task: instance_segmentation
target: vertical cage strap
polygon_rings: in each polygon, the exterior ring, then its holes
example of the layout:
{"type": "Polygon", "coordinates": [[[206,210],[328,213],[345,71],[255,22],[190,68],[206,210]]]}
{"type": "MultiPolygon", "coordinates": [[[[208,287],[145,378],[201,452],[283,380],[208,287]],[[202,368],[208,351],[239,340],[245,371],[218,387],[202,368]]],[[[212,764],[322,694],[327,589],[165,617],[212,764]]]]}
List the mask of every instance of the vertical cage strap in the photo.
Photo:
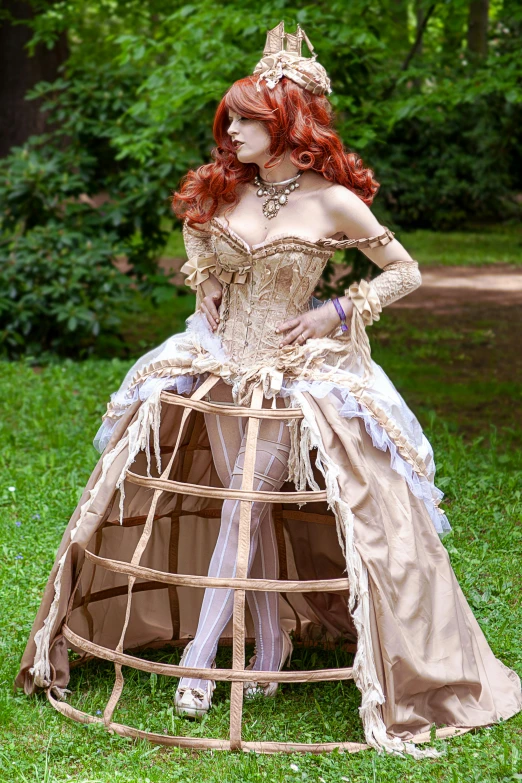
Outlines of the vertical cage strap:
{"type": "MultiPolygon", "coordinates": [[[[282,504],[276,504],[273,509],[273,521],[278,551],[279,567],[279,581],[288,580],[288,568],[286,546],[284,531],[284,512],[282,508],[282,504]]],[[[280,596],[288,605],[292,611],[295,620],[296,626],[294,633],[294,640],[301,638],[301,622],[299,614],[294,607],[286,592],[281,592],[280,596]]]]}
{"type": "MultiPolygon", "coordinates": [[[[245,665],[245,589],[239,589],[234,592],[233,625],[233,659],[232,666],[234,670],[244,669],[245,665]]],[[[248,562],[250,549],[250,533],[252,501],[240,501],[240,510],[236,572],[237,578],[246,578],[248,571],[248,562]]],[[[253,487],[255,462],[260,418],[248,418],[246,444],[241,489],[251,491],[253,487]]],[[[241,749],[241,731],[243,700],[243,682],[234,682],[231,686],[230,733],[230,749],[241,749]]],[[[263,388],[260,384],[253,389],[251,408],[256,409],[262,407],[263,397],[263,388]]]]}
{"type": "MultiPolygon", "coordinates": [[[[170,573],[178,573],[178,559],[180,524],[180,517],[182,513],[184,496],[180,492],[176,497],[176,504],[175,509],[170,516],[170,531],[168,557],[168,568],[170,573]]],[[[204,415],[200,412],[195,412],[195,420],[187,449],[184,455],[181,474],[181,482],[187,482],[194,456],[194,450],[197,445],[204,426],[204,415]]],[[[178,639],[180,632],[180,611],[177,585],[169,585],[168,590],[169,603],[172,626],[172,639],[178,639]]]]}
{"type": "MultiPolygon", "coordinates": [[[[139,540],[131,560],[131,565],[139,565],[144,551],[150,538],[158,500],[164,490],[156,489],[153,496],[142,534],[139,540]]],[[[123,690],[124,681],[121,664],[115,662],[115,681],[112,692],[103,714],[105,726],[111,722],[113,713],[123,690]]],[[[132,598],[132,591],[136,577],[129,575],[126,611],[124,622],[119,642],[116,648],[116,652],[123,652],[124,640],[130,618],[132,598]]],[[[168,478],[181,442],[184,427],[191,410],[190,408],[184,408],[178,430],[177,440],[167,467],[161,474],[161,478],[168,478]]],[[[219,376],[210,375],[191,396],[194,399],[199,399],[211,389],[219,381],[219,376]]]]}

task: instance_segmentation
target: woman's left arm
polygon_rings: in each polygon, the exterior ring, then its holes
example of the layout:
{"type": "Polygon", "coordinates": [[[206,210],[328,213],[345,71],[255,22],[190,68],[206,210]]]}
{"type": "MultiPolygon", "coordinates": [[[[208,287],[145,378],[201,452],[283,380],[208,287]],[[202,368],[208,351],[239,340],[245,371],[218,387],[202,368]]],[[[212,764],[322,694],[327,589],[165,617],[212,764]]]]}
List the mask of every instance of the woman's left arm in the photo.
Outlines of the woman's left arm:
{"type": "MultiPolygon", "coordinates": [[[[379,319],[382,308],[419,287],[421,283],[421,276],[416,262],[397,239],[385,236],[386,230],[378,221],[371,211],[354,193],[341,186],[334,186],[324,191],[325,207],[332,222],[332,235],[342,234],[353,240],[360,240],[372,237],[384,237],[381,241],[360,249],[369,259],[383,270],[382,274],[369,283],[365,280],[351,285],[338,300],[346,315],[346,321],[352,320],[354,307],[365,326],[379,319]]],[[[286,332],[280,343],[281,347],[295,341],[300,342],[313,337],[324,337],[339,326],[340,320],[334,304],[330,302],[325,305],[279,325],[279,332],[286,332]]]]}

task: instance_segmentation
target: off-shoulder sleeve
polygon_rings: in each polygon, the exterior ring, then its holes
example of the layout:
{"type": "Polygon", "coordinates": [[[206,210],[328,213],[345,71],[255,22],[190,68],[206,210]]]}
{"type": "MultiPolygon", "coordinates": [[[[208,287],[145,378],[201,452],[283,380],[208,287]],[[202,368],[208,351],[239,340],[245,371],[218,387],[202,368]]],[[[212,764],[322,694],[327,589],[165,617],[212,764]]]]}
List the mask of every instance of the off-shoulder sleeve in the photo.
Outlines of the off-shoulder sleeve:
{"type": "Polygon", "coordinates": [[[210,274],[214,272],[216,264],[216,257],[212,243],[212,234],[208,231],[191,228],[185,219],[183,226],[183,237],[187,256],[187,260],[179,270],[186,275],[185,284],[189,285],[193,291],[197,291],[198,286],[208,278],[210,274]]]}
{"type": "MultiPolygon", "coordinates": [[[[413,260],[407,261],[392,261],[384,266],[382,274],[370,283],[364,280],[353,284],[343,293],[353,300],[354,307],[360,315],[365,325],[369,325],[374,321],[379,320],[379,315],[383,307],[401,298],[417,288],[421,285],[421,277],[417,262],[413,260]]],[[[383,233],[369,238],[340,240],[328,239],[320,240],[323,246],[339,250],[358,248],[362,250],[384,246],[393,240],[395,234],[387,228],[383,226],[383,233]]]]}
{"type": "MultiPolygon", "coordinates": [[[[354,283],[343,293],[352,300],[353,306],[350,335],[354,351],[361,357],[366,378],[372,375],[370,347],[365,328],[379,319],[383,307],[399,299],[419,287],[422,281],[417,261],[412,260],[392,261],[384,266],[381,275],[371,282],[363,280],[354,283]]],[[[350,239],[339,241],[325,239],[324,244],[336,249],[364,248],[373,248],[386,245],[394,239],[394,233],[384,227],[383,233],[377,236],[356,240],[350,239]]]]}

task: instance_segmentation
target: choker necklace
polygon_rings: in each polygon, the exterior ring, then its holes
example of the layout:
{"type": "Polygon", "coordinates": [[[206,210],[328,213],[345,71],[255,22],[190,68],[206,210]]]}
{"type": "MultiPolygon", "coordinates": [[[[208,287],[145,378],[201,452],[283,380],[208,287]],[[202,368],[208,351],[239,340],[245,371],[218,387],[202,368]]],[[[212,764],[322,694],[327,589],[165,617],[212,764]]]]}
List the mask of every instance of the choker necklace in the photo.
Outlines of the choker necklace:
{"type": "Polygon", "coordinates": [[[267,182],[261,179],[257,174],[254,179],[254,184],[258,187],[257,196],[261,198],[265,197],[262,209],[266,218],[270,219],[276,217],[279,212],[280,208],[288,203],[288,197],[295,189],[299,188],[298,178],[300,177],[302,172],[300,172],[292,178],[279,182],[267,182]]]}

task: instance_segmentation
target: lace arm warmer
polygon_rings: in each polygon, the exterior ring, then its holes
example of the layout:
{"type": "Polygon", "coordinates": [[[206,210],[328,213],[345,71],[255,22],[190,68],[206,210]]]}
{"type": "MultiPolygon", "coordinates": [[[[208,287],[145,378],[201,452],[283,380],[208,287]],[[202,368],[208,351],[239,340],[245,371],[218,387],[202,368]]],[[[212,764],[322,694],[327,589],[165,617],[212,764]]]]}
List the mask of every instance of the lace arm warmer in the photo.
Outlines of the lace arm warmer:
{"type": "MultiPolygon", "coordinates": [[[[384,266],[382,274],[370,283],[364,280],[353,284],[343,293],[353,301],[355,311],[359,313],[365,325],[369,325],[375,320],[379,320],[379,315],[383,307],[397,300],[419,287],[421,283],[421,278],[417,262],[413,260],[390,261],[384,266]]],[[[394,233],[385,227],[382,234],[362,239],[350,239],[340,240],[328,239],[320,240],[322,246],[340,250],[358,248],[362,250],[367,249],[372,249],[387,245],[394,239],[394,233]]]]}
{"type": "MultiPolygon", "coordinates": [[[[417,261],[411,260],[392,261],[384,266],[382,274],[370,282],[363,280],[350,286],[344,293],[353,301],[350,335],[353,351],[360,357],[364,373],[364,380],[368,380],[372,374],[372,367],[370,347],[365,328],[379,319],[382,308],[406,295],[421,285],[421,278],[417,261]]],[[[388,228],[381,235],[360,240],[347,240],[340,242],[330,243],[338,249],[357,247],[362,249],[383,246],[392,241],[394,236],[388,228]]]]}
{"type": "Polygon", "coordinates": [[[370,325],[380,318],[380,313],[383,307],[396,301],[421,286],[421,275],[416,261],[410,261],[392,261],[384,267],[382,274],[370,283],[364,280],[353,284],[345,291],[345,295],[351,299],[354,305],[354,311],[357,310],[366,326],[370,325]]]}
{"type": "Polygon", "coordinates": [[[183,237],[188,260],[179,270],[186,275],[185,284],[190,286],[192,290],[197,291],[199,285],[209,278],[210,274],[214,272],[216,263],[216,257],[213,249],[210,232],[191,228],[185,219],[183,226],[183,237]]]}

